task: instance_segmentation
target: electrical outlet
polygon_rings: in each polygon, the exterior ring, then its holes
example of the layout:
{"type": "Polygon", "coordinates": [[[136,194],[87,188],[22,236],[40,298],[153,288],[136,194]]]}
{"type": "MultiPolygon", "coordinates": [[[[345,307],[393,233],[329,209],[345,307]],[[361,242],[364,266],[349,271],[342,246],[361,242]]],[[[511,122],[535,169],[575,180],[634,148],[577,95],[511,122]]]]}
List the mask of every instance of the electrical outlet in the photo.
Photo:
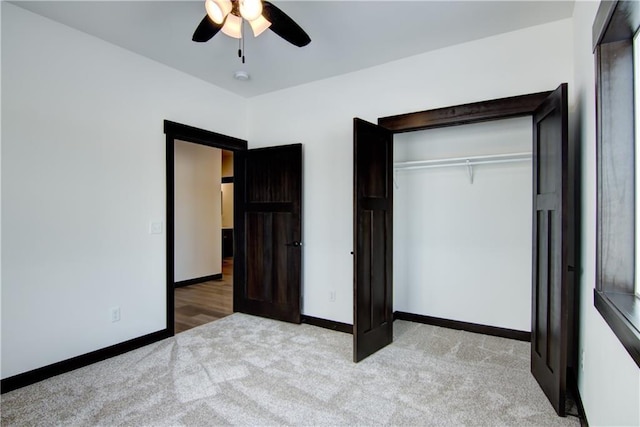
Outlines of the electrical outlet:
{"type": "Polygon", "coordinates": [[[120,307],[114,307],[110,309],[110,314],[111,322],[116,322],[120,321],[120,307]]]}
{"type": "Polygon", "coordinates": [[[331,293],[330,294],[329,296],[330,302],[335,302],[336,298],[336,292],[337,291],[333,290],[329,292],[331,293]]]}

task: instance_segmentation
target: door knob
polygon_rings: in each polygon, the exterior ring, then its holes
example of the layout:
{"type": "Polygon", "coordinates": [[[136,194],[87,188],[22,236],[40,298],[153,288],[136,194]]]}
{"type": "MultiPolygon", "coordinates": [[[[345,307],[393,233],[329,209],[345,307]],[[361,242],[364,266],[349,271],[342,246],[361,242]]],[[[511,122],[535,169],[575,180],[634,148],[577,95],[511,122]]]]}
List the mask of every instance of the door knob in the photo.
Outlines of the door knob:
{"type": "Polygon", "coordinates": [[[294,241],[294,242],[286,244],[286,246],[290,246],[297,247],[302,246],[302,243],[297,241],[294,241]]]}

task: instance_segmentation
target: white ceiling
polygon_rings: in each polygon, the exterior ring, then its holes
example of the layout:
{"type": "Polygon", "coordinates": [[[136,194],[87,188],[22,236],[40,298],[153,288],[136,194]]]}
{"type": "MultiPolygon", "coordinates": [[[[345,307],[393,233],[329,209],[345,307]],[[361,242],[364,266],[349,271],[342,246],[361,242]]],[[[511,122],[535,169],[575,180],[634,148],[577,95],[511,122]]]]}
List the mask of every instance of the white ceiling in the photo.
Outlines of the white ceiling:
{"type": "Polygon", "coordinates": [[[14,4],[214,84],[244,97],[249,97],[369,67],[451,45],[570,17],[573,12],[573,1],[314,1],[271,1],[292,18],[310,35],[312,42],[303,49],[293,46],[268,30],[256,39],[251,36],[245,41],[246,63],[242,64],[237,56],[238,42],[220,32],[207,43],[191,42],[193,32],[205,14],[204,0],[194,1],[15,1],[14,4]],[[246,70],[252,78],[245,82],[234,80],[233,75],[236,70],[246,70]]]}

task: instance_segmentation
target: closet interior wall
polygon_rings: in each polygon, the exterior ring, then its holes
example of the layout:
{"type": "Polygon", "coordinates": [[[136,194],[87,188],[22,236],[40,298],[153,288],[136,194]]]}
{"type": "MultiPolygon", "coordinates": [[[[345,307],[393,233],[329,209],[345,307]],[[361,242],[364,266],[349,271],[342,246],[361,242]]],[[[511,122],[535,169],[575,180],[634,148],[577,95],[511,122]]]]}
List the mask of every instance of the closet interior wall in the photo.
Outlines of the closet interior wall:
{"type": "Polygon", "coordinates": [[[530,332],[531,313],[532,207],[532,168],[530,159],[510,162],[482,164],[470,167],[457,166],[402,169],[402,163],[422,160],[462,158],[497,154],[530,153],[532,148],[532,127],[531,116],[489,122],[398,134],[394,135],[394,183],[394,310],[402,312],[530,332]]]}

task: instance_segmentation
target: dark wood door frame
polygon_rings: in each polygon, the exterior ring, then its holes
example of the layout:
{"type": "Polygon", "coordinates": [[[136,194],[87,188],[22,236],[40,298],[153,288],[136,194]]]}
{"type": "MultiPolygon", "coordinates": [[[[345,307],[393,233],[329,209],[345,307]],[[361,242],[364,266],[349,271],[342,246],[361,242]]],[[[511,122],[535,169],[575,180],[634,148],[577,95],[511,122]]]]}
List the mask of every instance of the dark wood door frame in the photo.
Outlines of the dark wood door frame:
{"type": "MultiPolygon", "coordinates": [[[[244,245],[244,210],[240,201],[244,200],[244,154],[247,149],[247,141],[217,133],[166,120],[164,120],[164,132],[166,136],[166,313],[167,329],[172,337],[175,333],[174,326],[174,311],[175,235],[175,222],[174,211],[175,207],[174,168],[174,141],[179,140],[234,152],[234,257],[244,259],[245,250],[244,245]]],[[[245,280],[244,262],[235,262],[233,278],[234,312],[237,306],[236,295],[239,295],[239,288],[245,280]]]]}
{"type": "Polygon", "coordinates": [[[378,124],[394,133],[400,133],[468,124],[525,116],[532,116],[537,108],[553,91],[546,91],[537,93],[505,98],[466,104],[436,109],[384,117],[378,119],[378,124]]]}

